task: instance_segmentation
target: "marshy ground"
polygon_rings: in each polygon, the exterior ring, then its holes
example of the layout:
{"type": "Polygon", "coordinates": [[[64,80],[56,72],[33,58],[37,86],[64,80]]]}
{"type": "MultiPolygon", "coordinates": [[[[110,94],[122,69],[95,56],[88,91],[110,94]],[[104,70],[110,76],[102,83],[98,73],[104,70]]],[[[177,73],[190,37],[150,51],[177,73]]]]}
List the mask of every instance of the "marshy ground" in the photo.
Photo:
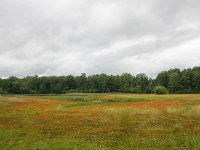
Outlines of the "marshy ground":
{"type": "Polygon", "coordinates": [[[64,95],[42,95],[38,96],[18,95],[14,95],[0,96],[0,149],[27,150],[55,150],[78,150],[82,149],[86,150],[105,149],[122,149],[120,150],[130,149],[200,149],[200,95],[146,95],[124,94],[68,94],[64,95]]]}

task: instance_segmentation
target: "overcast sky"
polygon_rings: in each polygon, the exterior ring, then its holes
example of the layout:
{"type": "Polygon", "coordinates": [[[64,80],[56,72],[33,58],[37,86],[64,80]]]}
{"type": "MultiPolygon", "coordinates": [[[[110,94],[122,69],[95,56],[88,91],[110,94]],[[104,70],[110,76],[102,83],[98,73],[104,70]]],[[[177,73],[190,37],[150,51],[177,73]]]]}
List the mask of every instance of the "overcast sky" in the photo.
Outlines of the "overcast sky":
{"type": "Polygon", "coordinates": [[[177,67],[181,69],[200,65],[200,0],[0,0],[0,77],[17,76],[21,77],[29,75],[67,75],[69,74],[78,75],[84,72],[89,75],[98,73],[117,74],[128,72],[133,74],[144,73],[152,77],[161,71],[177,67]]]}

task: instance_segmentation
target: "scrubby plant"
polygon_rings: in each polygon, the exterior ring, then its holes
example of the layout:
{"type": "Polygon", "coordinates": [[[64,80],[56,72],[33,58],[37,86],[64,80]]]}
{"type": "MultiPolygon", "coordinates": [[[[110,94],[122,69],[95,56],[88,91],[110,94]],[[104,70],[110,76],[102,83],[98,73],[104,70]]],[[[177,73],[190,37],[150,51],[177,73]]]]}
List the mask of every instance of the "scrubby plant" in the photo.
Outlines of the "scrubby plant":
{"type": "Polygon", "coordinates": [[[167,94],[168,92],[167,88],[166,88],[162,86],[156,86],[154,90],[155,94],[167,94]]]}
{"type": "Polygon", "coordinates": [[[7,92],[5,92],[0,86],[0,94],[7,94],[7,92]]]}

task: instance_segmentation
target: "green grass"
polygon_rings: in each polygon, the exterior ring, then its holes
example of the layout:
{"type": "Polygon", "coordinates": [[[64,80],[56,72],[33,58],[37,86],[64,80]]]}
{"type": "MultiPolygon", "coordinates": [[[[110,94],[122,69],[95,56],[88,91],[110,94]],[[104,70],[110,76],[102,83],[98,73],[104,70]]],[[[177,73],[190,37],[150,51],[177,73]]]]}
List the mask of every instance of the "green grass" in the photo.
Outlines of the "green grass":
{"type": "Polygon", "coordinates": [[[165,95],[113,94],[77,94],[55,95],[18,95],[0,96],[0,149],[11,150],[47,150],[51,149],[60,150],[96,150],[119,149],[123,150],[136,149],[182,149],[200,149],[200,95],[165,95]]]}

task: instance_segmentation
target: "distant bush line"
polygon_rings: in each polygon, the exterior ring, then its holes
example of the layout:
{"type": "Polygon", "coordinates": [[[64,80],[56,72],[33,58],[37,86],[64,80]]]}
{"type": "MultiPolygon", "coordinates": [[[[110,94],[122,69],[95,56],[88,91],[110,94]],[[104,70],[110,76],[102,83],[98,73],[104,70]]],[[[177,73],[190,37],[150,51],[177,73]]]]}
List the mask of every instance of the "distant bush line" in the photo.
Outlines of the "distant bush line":
{"type": "Polygon", "coordinates": [[[200,67],[191,68],[182,70],[178,69],[171,69],[167,71],[163,71],[157,75],[155,79],[150,78],[146,75],[142,73],[134,76],[129,73],[124,73],[121,75],[113,75],[99,74],[87,76],[84,72],[79,76],[74,76],[70,75],[66,76],[51,76],[47,77],[47,76],[40,77],[36,75],[34,76],[29,76],[22,78],[18,78],[13,76],[6,79],[0,79],[0,94],[60,94],[76,92],[91,93],[121,92],[130,93],[154,93],[155,89],[163,94],[163,87],[166,89],[168,93],[200,93],[200,67]]]}

